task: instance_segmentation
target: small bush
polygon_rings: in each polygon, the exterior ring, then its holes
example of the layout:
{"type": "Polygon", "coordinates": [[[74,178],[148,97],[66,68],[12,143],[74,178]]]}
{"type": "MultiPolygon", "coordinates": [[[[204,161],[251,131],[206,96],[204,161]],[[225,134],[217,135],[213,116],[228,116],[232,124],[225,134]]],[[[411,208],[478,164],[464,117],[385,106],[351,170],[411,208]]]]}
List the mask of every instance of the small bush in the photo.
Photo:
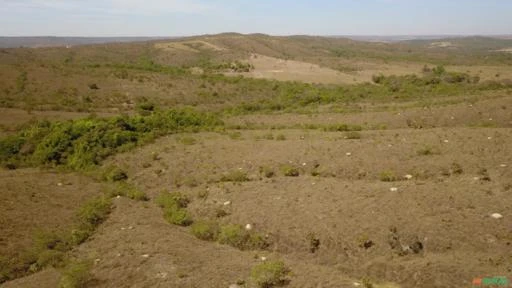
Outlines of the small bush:
{"type": "Polygon", "coordinates": [[[251,279],[257,287],[264,288],[268,288],[286,285],[289,281],[287,277],[290,273],[290,270],[285,266],[284,262],[280,261],[269,261],[256,265],[251,271],[251,279]]]}
{"type": "Polygon", "coordinates": [[[166,207],[168,208],[164,208],[164,218],[169,222],[175,225],[184,226],[188,226],[192,224],[193,223],[192,219],[186,210],[175,207],[166,207]]]}
{"type": "Polygon", "coordinates": [[[92,264],[88,261],[82,261],[80,262],[73,262],[67,266],[65,270],[62,272],[62,276],[59,283],[59,288],[77,288],[86,287],[88,283],[92,277],[90,273],[90,268],[91,270],[92,264]]]}
{"type": "Polygon", "coordinates": [[[193,235],[197,237],[199,239],[207,241],[216,241],[218,237],[219,231],[219,226],[217,223],[208,221],[199,221],[194,223],[191,227],[191,231],[193,235]]]}
{"type": "Polygon", "coordinates": [[[281,170],[284,176],[291,177],[296,177],[300,176],[300,172],[298,168],[291,165],[286,164],[286,165],[281,166],[281,170]]]}
{"type": "Polygon", "coordinates": [[[185,196],[180,193],[167,193],[163,192],[156,200],[157,204],[163,209],[164,213],[164,218],[169,222],[176,225],[183,226],[188,226],[193,223],[192,219],[188,213],[185,208],[187,207],[190,201],[188,197],[185,196]]]}
{"type": "Polygon", "coordinates": [[[268,247],[268,244],[264,237],[258,233],[250,231],[245,230],[241,225],[228,225],[220,227],[220,232],[218,238],[219,243],[229,245],[242,250],[264,249],[268,247]]]}
{"type": "Polygon", "coordinates": [[[275,174],[274,170],[270,167],[266,166],[263,166],[259,168],[260,175],[261,174],[267,178],[271,178],[275,176],[275,174]]]}
{"type": "Polygon", "coordinates": [[[235,170],[223,175],[220,180],[222,182],[246,182],[250,181],[250,180],[246,172],[238,170],[235,170]]]}
{"type": "Polygon", "coordinates": [[[396,175],[393,171],[382,171],[379,176],[380,181],[387,182],[391,182],[398,181],[398,177],[396,175]]]}
{"type": "Polygon", "coordinates": [[[123,182],[119,183],[118,183],[111,187],[107,190],[107,194],[109,197],[113,197],[120,196],[129,198],[133,200],[140,201],[145,201],[149,200],[149,199],[146,194],[133,185],[123,182]]]}
{"type": "Polygon", "coordinates": [[[86,226],[90,226],[94,227],[102,223],[106,218],[110,212],[112,203],[109,198],[103,197],[99,197],[88,202],[80,209],[78,215],[79,223],[86,226]]]}
{"type": "Polygon", "coordinates": [[[105,172],[104,177],[103,177],[106,181],[115,182],[126,180],[128,179],[128,176],[126,172],[121,169],[117,167],[109,167],[105,172]]]}

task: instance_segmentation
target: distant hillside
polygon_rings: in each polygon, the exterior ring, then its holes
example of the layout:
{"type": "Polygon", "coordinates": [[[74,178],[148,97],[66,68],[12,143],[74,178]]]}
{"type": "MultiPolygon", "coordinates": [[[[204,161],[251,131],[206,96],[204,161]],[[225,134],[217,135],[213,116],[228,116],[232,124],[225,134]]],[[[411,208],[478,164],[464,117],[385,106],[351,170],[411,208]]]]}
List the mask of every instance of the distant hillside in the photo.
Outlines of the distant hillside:
{"type": "Polygon", "coordinates": [[[164,38],[160,37],[0,37],[0,48],[10,48],[27,47],[31,48],[42,47],[54,47],[67,46],[82,45],[93,44],[116,43],[123,43],[147,41],[161,39],[170,39],[173,37],[168,37],[164,38]]]}

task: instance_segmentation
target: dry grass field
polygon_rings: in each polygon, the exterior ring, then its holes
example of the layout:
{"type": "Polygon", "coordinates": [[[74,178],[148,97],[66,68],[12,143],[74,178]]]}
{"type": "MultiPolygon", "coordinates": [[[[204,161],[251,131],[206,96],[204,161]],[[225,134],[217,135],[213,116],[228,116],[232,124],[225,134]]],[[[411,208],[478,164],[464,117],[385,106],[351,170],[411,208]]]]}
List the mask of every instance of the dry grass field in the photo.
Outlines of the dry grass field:
{"type": "Polygon", "coordinates": [[[3,287],[373,287],[471,287],[474,278],[512,275],[512,71],[512,54],[497,51],[511,46],[511,40],[479,38],[408,41],[389,44],[320,37],[225,34],[148,42],[75,46],[71,48],[0,49],[0,186],[0,282],[3,287]]]}

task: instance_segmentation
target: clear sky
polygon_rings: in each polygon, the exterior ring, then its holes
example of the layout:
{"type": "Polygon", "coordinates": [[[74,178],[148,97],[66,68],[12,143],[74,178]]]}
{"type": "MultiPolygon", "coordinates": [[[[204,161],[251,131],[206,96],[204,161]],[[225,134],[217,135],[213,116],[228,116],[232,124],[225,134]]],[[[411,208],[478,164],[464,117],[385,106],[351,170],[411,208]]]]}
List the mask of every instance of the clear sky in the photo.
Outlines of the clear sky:
{"type": "Polygon", "coordinates": [[[222,32],[261,33],[276,35],[303,34],[320,35],[393,35],[512,34],[512,0],[506,0],[317,0],[161,0],[0,0],[0,36],[176,36],[218,33],[222,32]]]}

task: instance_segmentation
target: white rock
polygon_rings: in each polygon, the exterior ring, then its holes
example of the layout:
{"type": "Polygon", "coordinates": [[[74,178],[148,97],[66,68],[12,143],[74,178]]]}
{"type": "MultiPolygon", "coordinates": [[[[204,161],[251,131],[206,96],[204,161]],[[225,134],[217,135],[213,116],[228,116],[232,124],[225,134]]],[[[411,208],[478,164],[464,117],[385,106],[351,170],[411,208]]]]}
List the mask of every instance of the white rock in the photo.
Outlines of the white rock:
{"type": "Polygon", "coordinates": [[[231,204],[231,201],[227,201],[222,204],[225,206],[227,206],[231,204]]]}
{"type": "Polygon", "coordinates": [[[508,166],[506,164],[502,164],[501,163],[500,167],[504,168],[508,166]]]}
{"type": "Polygon", "coordinates": [[[356,287],[358,287],[362,285],[362,284],[358,282],[354,282],[353,285],[356,287]]]}
{"type": "Polygon", "coordinates": [[[404,176],[405,179],[410,180],[413,178],[413,175],[408,174],[404,176]]]}
{"type": "Polygon", "coordinates": [[[446,139],[442,142],[446,143],[449,143],[449,140],[446,139]]]}
{"type": "Polygon", "coordinates": [[[349,152],[348,153],[347,151],[346,156],[351,156],[353,154],[349,152]]]}
{"type": "Polygon", "coordinates": [[[246,224],[245,229],[248,231],[252,230],[252,225],[250,224],[246,224]]]}
{"type": "Polygon", "coordinates": [[[120,199],[122,197],[119,195],[115,197],[118,199],[120,199]]]}
{"type": "Polygon", "coordinates": [[[494,213],[490,216],[495,219],[499,219],[503,218],[503,215],[502,215],[498,213],[494,213]]]}
{"type": "Polygon", "coordinates": [[[486,139],[491,140],[492,140],[492,137],[489,137],[486,139]]]}
{"type": "Polygon", "coordinates": [[[57,186],[63,186],[63,183],[59,183],[61,182],[57,183],[57,186]]]}
{"type": "Polygon", "coordinates": [[[303,164],[302,162],[302,166],[306,166],[308,164],[304,162],[303,164]]]}
{"type": "Polygon", "coordinates": [[[398,188],[394,187],[390,188],[390,191],[393,192],[397,192],[398,190],[398,188]]]}
{"type": "Polygon", "coordinates": [[[266,261],[267,259],[267,257],[263,256],[259,259],[261,259],[261,261],[266,261]]]}
{"type": "Polygon", "coordinates": [[[148,254],[143,254],[145,255],[141,255],[141,257],[145,258],[149,258],[151,256],[148,254]]]}

